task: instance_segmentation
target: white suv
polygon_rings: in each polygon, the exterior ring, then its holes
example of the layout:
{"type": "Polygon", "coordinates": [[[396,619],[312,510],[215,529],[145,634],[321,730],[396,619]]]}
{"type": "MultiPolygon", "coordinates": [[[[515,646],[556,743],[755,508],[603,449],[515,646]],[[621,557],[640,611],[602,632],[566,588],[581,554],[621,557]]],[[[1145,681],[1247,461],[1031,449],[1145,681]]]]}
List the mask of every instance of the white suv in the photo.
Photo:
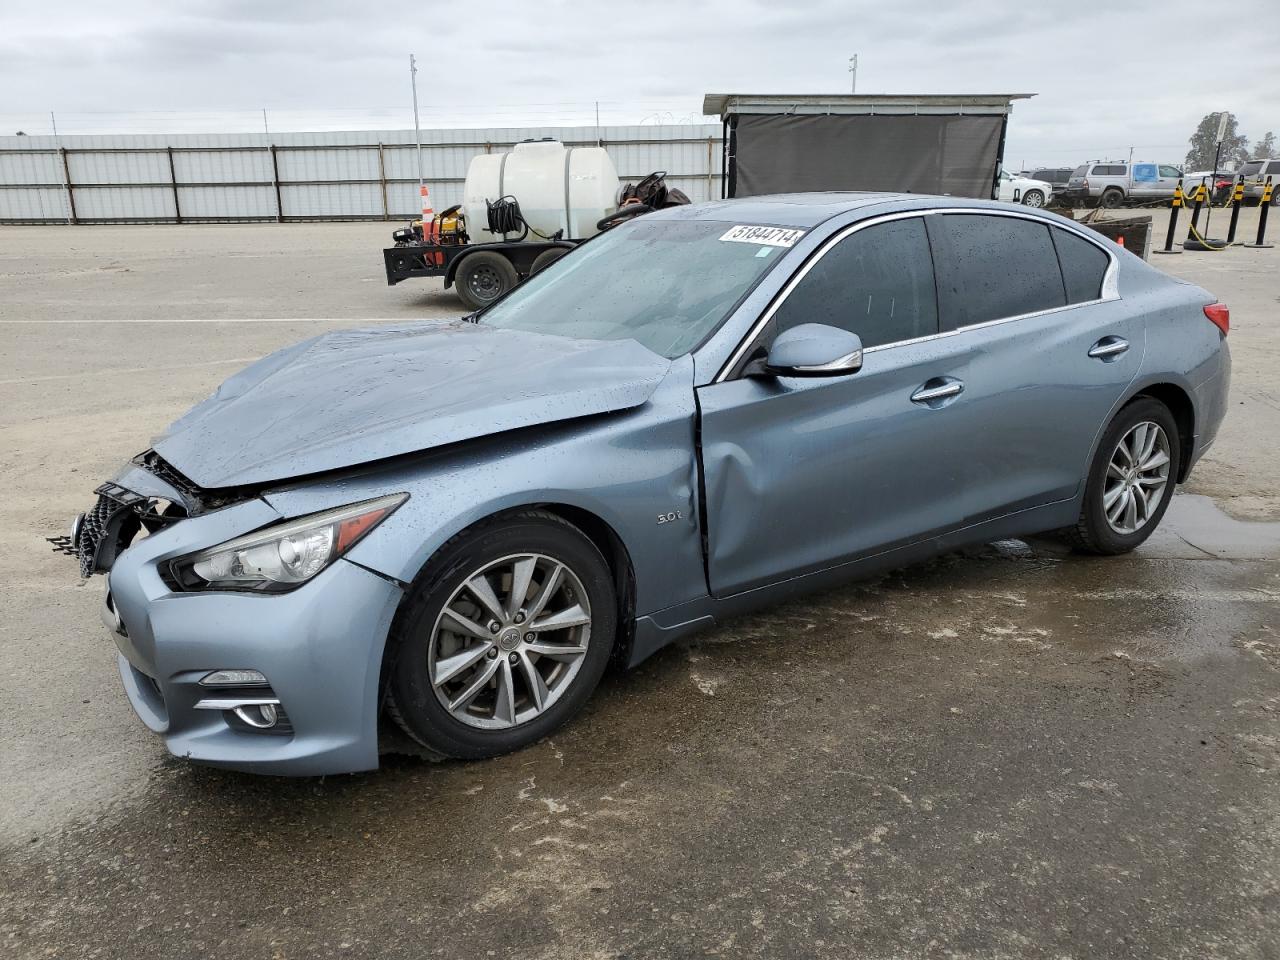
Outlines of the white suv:
{"type": "Polygon", "coordinates": [[[1269,175],[1273,184],[1272,205],[1280,205],[1280,159],[1256,159],[1243,162],[1234,175],[1243,178],[1245,197],[1251,200],[1260,201],[1262,196],[1266,179],[1269,175]]]}
{"type": "Polygon", "coordinates": [[[995,199],[1006,202],[1019,202],[1030,207],[1045,207],[1053,196],[1053,186],[1048,182],[1010,175],[1007,171],[1000,170],[998,192],[995,199]]]}

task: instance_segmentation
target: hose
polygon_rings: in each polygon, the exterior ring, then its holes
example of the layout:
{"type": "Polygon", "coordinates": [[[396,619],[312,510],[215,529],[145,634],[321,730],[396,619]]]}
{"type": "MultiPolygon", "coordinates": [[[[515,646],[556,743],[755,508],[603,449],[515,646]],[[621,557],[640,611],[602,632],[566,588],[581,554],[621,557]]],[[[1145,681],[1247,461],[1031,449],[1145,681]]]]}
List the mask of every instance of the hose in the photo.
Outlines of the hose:
{"type": "Polygon", "coordinates": [[[564,231],[558,231],[550,236],[543,234],[530,226],[523,216],[517,199],[512,195],[506,195],[493,202],[486,200],[487,225],[489,232],[502,235],[505,241],[507,235],[519,232],[520,236],[516,238],[516,242],[524,240],[530,232],[544,240],[558,240],[564,231]]]}

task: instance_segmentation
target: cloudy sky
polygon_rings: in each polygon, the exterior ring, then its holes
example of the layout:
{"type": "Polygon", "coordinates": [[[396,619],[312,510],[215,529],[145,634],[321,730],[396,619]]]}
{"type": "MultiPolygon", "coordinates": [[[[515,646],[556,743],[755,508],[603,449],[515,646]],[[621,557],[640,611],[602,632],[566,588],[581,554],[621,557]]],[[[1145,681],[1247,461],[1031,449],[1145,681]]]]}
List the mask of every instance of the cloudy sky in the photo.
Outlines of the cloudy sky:
{"type": "Polygon", "coordinates": [[[849,90],[848,57],[859,53],[858,93],[1037,93],[1015,107],[1006,150],[1007,166],[1070,163],[1108,156],[1181,161],[1192,129],[1206,112],[1231,109],[1251,140],[1280,127],[1280,19],[1225,16],[1231,8],[1181,0],[1041,4],[1028,0],[892,3],[876,0],[713,1],[423,0],[408,5],[307,0],[111,0],[107,2],[0,0],[0,133],[49,133],[52,110],[61,133],[238,131],[262,130],[262,109],[273,130],[411,128],[407,54],[417,53],[423,124],[430,127],[592,124],[597,100],[603,123],[656,123],[698,120],[705,92],[829,93],[849,90]]]}

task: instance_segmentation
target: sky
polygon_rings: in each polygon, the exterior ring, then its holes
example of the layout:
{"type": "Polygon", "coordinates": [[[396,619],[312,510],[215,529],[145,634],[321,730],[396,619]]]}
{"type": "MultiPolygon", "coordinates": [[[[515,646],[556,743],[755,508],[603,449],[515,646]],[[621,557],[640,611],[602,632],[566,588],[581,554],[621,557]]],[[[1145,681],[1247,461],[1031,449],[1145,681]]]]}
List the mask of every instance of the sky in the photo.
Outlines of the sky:
{"type": "Polygon", "coordinates": [[[1197,122],[1206,113],[1230,109],[1251,141],[1280,128],[1280,17],[1223,18],[1200,2],[1135,0],[1117,4],[1036,4],[1034,0],[886,3],[882,0],[705,1],[422,0],[410,5],[312,0],[112,0],[108,2],[0,0],[0,133],[50,134],[53,112],[59,134],[262,131],[277,131],[412,128],[408,55],[416,53],[422,125],[431,128],[591,125],[598,105],[603,124],[700,122],[704,93],[841,93],[850,91],[849,57],[858,54],[857,93],[1036,93],[1013,107],[1005,155],[1009,169],[1126,157],[1180,163],[1197,122]]]}

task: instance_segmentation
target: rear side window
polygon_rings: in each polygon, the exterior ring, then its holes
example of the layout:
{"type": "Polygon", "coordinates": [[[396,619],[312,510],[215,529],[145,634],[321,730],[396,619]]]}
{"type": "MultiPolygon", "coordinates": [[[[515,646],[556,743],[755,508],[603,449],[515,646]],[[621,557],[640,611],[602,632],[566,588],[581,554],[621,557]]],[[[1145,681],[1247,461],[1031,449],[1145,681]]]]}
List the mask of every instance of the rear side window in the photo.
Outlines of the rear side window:
{"type": "Polygon", "coordinates": [[[802,323],[825,323],[856,333],[866,348],[939,332],[933,264],[926,230],[920,217],[874,225],[853,233],[830,249],[802,278],[774,315],[775,334],[802,323]]]}
{"type": "Polygon", "coordinates": [[[1271,161],[1267,166],[1266,174],[1273,175],[1280,174],[1280,161],[1271,161]]]}
{"type": "Polygon", "coordinates": [[[1093,175],[1100,176],[1123,176],[1126,172],[1126,167],[1122,164],[1100,164],[1093,167],[1093,175]]]}
{"type": "Polygon", "coordinates": [[[1110,263],[1109,257],[1094,244],[1066,230],[1051,228],[1050,232],[1060,265],[1068,303],[1074,304],[1099,299],[1104,276],[1110,263]]]}
{"type": "Polygon", "coordinates": [[[1019,217],[961,214],[948,214],[932,219],[938,222],[939,244],[946,267],[939,270],[939,303],[944,330],[1065,306],[1066,300],[1061,272],[1048,225],[1019,217]]]}

